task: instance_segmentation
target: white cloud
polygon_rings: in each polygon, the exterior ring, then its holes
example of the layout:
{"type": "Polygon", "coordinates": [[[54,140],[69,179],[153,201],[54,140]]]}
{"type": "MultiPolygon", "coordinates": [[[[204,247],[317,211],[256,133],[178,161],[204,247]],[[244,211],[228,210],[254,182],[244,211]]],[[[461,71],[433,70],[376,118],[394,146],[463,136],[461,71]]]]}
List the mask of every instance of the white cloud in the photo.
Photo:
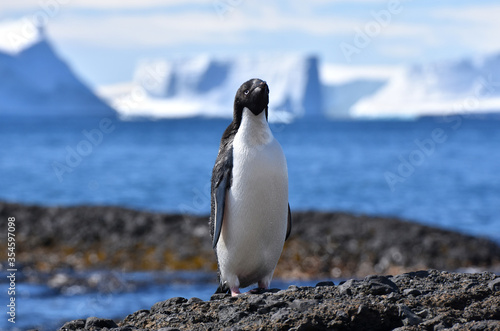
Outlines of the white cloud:
{"type": "Polygon", "coordinates": [[[500,30],[500,5],[477,5],[458,8],[449,7],[436,9],[432,13],[433,17],[443,21],[443,24],[436,28],[436,33],[440,34],[443,40],[457,44],[460,44],[469,47],[473,50],[483,52],[499,51],[500,47],[500,40],[497,35],[500,30]]]}
{"type": "Polygon", "coordinates": [[[302,32],[307,34],[323,36],[352,33],[354,24],[362,24],[351,19],[329,17],[319,17],[311,15],[303,16],[297,13],[285,15],[277,8],[270,6],[264,8],[252,7],[251,3],[244,3],[239,7],[234,9],[221,18],[215,9],[204,11],[193,11],[177,13],[160,12],[155,14],[145,13],[130,13],[126,15],[108,15],[88,16],[72,14],[66,14],[53,21],[48,25],[51,36],[58,40],[80,41],[91,44],[119,47],[140,46],[156,46],[190,44],[196,43],[225,44],[236,44],[245,42],[241,33],[249,32],[253,33],[284,32],[302,32]]]}
{"type": "Polygon", "coordinates": [[[500,16],[500,5],[494,4],[496,5],[480,5],[460,7],[459,8],[455,7],[438,8],[433,11],[432,16],[442,19],[446,19],[459,21],[463,23],[464,20],[475,23],[479,24],[483,24],[500,23],[498,19],[500,16]]]}
{"type": "Polygon", "coordinates": [[[0,11],[4,12],[12,12],[22,10],[35,11],[46,8],[53,8],[55,7],[71,9],[93,9],[97,10],[120,9],[144,9],[158,7],[167,7],[196,4],[210,4],[214,1],[208,0],[133,0],[18,0],[16,1],[4,1],[0,2],[0,11]]]}
{"type": "Polygon", "coordinates": [[[220,23],[215,15],[209,15],[197,13],[192,13],[185,15],[175,15],[157,14],[145,16],[140,15],[128,16],[94,17],[90,19],[85,17],[67,17],[49,26],[51,34],[55,39],[77,41],[101,46],[120,47],[132,47],[151,46],[174,45],[190,43],[225,42],[236,42],[235,37],[230,33],[225,33],[216,26],[220,23]]]}

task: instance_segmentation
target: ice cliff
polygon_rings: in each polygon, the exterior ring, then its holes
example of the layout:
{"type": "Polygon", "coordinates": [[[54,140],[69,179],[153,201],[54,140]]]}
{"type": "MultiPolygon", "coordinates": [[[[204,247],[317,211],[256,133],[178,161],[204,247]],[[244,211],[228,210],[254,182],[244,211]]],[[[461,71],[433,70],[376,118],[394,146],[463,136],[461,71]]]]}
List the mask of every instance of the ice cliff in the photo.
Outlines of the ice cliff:
{"type": "Polygon", "coordinates": [[[318,59],[313,56],[295,56],[291,55],[279,56],[244,56],[228,59],[216,58],[203,55],[196,57],[173,60],[152,60],[140,62],[136,70],[133,83],[121,93],[117,92],[111,99],[113,105],[122,115],[129,116],[174,117],[199,116],[215,116],[228,117],[232,116],[234,96],[240,85],[247,80],[256,77],[266,80],[270,88],[270,120],[286,121],[292,118],[322,113],[322,92],[318,69],[318,59]]]}
{"type": "Polygon", "coordinates": [[[386,84],[371,95],[363,97],[350,108],[350,115],[354,117],[412,117],[425,115],[468,114],[500,111],[500,53],[476,58],[444,61],[410,66],[391,78],[386,84]]]}

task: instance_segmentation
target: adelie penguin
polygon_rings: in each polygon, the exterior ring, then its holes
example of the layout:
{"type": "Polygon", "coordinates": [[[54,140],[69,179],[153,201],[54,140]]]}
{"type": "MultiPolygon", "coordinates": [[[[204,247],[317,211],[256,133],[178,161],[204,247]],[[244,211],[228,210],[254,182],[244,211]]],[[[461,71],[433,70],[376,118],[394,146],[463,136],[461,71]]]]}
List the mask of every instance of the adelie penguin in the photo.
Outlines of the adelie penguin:
{"type": "Polygon", "coordinates": [[[268,289],[285,242],[290,233],[292,224],[288,196],[288,177],[286,160],[279,142],[274,138],[267,121],[268,115],[269,89],[265,81],[258,79],[251,79],[241,85],[235,96],[233,120],[222,135],[219,151],[213,170],[211,184],[211,206],[210,231],[218,264],[220,285],[215,293],[226,293],[230,291],[233,297],[241,293],[239,289],[257,283],[259,289],[268,289]]]}

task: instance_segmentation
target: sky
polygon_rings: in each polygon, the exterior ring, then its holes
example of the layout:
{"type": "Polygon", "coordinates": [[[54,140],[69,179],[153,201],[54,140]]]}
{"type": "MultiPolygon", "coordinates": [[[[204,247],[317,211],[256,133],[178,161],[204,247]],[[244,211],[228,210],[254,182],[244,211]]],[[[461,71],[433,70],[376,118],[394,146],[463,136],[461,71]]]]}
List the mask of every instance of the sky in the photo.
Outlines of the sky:
{"type": "Polygon", "coordinates": [[[248,54],[285,53],[318,55],[323,64],[361,68],[366,67],[385,67],[468,57],[500,52],[500,3],[496,0],[463,1],[391,0],[293,0],[287,1],[231,0],[17,0],[0,2],[0,42],[3,26],[20,19],[44,23],[47,34],[57,51],[88,84],[94,88],[132,80],[135,65],[142,59],[175,58],[203,53],[226,57],[248,54]]]}

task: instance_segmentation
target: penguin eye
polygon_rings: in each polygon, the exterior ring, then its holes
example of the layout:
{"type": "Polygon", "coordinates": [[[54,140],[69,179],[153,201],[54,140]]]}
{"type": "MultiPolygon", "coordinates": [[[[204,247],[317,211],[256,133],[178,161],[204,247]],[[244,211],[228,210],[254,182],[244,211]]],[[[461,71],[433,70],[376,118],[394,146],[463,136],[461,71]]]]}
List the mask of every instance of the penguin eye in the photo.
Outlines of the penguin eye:
{"type": "Polygon", "coordinates": [[[246,96],[247,94],[248,96],[249,90],[245,90],[244,93],[246,96]]]}

